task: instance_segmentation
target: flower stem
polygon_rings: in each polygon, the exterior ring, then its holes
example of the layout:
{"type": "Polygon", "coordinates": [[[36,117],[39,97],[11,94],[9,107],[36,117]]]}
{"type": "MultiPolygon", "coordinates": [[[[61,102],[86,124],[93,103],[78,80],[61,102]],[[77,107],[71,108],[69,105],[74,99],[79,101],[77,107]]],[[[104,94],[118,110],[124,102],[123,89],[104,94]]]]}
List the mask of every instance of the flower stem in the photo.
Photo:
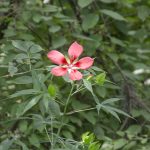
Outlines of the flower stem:
{"type": "Polygon", "coordinates": [[[73,83],[68,97],[66,102],[63,114],[65,115],[66,113],[67,107],[69,103],[70,99],[71,98],[74,87],[74,85],[73,83]]]}
{"type": "MultiPolygon", "coordinates": [[[[59,128],[58,129],[57,136],[56,139],[58,137],[63,126],[64,116],[66,114],[68,103],[69,105],[70,98],[71,98],[74,87],[74,85],[73,83],[69,94],[67,99],[63,113],[63,116],[61,118],[61,123],[59,128]]],[[[56,141],[55,142],[56,144],[56,141]]]]}

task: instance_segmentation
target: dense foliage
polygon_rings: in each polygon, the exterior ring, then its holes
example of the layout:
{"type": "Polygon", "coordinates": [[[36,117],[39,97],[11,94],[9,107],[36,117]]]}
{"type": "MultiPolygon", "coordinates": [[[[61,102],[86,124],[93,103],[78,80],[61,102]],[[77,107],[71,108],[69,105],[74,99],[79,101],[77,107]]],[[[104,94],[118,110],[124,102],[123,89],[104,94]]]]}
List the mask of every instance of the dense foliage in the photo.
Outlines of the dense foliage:
{"type": "Polygon", "coordinates": [[[150,96],[150,81],[149,77],[150,71],[149,67],[150,61],[150,16],[150,1],[146,0],[43,0],[1,0],[0,3],[0,143],[0,150],[49,150],[115,150],[148,150],[150,146],[150,104],[149,100],[150,96]],[[89,56],[94,58],[94,64],[90,69],[82,71],[84,78],[79,81],[70,82],[69,78],[63,77],[56,77],[49,73],[53,65],[47,57],[47,53],[52,49],[60,50],[63,54],[67,54],[68,46],[75,41],[84,46],[84,52],[81,56],[89,56]]]}

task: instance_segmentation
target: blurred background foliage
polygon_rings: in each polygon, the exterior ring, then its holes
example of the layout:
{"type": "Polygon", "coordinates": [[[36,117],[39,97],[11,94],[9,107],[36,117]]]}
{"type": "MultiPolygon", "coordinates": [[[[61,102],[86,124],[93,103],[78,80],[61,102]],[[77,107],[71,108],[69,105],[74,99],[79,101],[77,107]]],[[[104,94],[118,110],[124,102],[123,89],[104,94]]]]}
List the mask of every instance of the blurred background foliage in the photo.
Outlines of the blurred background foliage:
{"type": "Polygon", "coordinates": [[[95,58],[94,66],[90,71],[95,75],[103,70],[106,72],[106,81],[103,85],[105,78],[103,74],[96,78],[96,82],[100,85],[92,87],[100,102],[113,97],[121,99],[110,105],[121,110],[134,117],[135,119],[120,115],[120,122],[114,117],[120,112],[109,110],[102,110],[98,115],[96,110],[91,108],[96,107],[91,94],[85,90],[73,96],[72,101],[68,109],[68,114],[65,118],[65,125],[61,133],[62,138],[59,150],[67,149],[72,150],[96,150],[100,149],[105,150],[146,150],[150,149],[150,104],[149,100],[150,96],[150,70],[149,66],[150,62],[150,0],[43,0],[1,0],[0,3],[0,143],[1,141],[0,150],[24,150],[33,149],[46,150],[50,148],[50,144],[47,135],[55,132],[58,126],[59,119],[65,99],[70,91],[70,84],[65,82],[62,78],[51,77],[47,67],[51,64],[46,55],[49,50],[53,49],[57,49],[66,54],[69,46],[73,41],[77,41],[84,46],[84,54],[95,58]],[[88,131],[94,134],[87,133],[81,136],[88,131]],[[50,130],[52,125],[54,131],[50,130]],[[76,114],[75,110],[80,110],[76,114]],[[87,146],[81,146],[82,144],[87,146]],[[82,110],[89,109],[86,111],[82,110]]]}

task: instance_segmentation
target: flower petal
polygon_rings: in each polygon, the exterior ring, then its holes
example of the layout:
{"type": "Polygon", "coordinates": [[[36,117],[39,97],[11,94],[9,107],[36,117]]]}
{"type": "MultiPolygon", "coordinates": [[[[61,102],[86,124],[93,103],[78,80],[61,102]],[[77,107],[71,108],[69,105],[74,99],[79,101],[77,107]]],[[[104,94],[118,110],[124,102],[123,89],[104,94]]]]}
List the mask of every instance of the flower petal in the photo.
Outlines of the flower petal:
{"type": "Polygon", "coordinates": [[[72,80],[78,80],[82,79],[83,75],[78,71],[76,70],[72,70],[70,74],[69,73],[69,78],[72,80]]]}
{"type": "Polygon", "coordinates": [[[81,55],[83,51],[83,47],[79,44],[76,42],[74,42],[74,44],[73,42],[69,48],[68,53],[71,59],[75,60],[77,58],[81,55]]]}
{"type": "Polygon", "coordinates": [[[67,73],[67,69],[65,68],[63,68],[59,66],[52,68],[51,73],[55,76],[63,76],[67,73]]]}
{"type": "Polygon", "coordinates": [[[54,63],[59,65],[66,64],[66,60],[63,54],[56,50],[51,50],[53,51],[50,51],[47,55],[48,58],[54,63]]]}
{"type": "Polygon", "coordinates": [[[81,69],[88,69],[89,68],[93,65],[94,59],[90,57],[85,57],[81,59],[73,66],[80,68],[81,69]]]}

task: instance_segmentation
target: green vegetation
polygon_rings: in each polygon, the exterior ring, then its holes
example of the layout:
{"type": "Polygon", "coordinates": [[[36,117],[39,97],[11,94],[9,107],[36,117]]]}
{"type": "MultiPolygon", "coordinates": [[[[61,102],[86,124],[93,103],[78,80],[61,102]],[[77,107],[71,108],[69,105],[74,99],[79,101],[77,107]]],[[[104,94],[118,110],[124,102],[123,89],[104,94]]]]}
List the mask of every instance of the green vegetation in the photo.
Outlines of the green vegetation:
{"type": "Polygon", "coordinates": [[[150,149],[150,104],[149,100],[150,96],[150,70],[149,66],[150,62],[150,0],[46,0],[1,0],[0,3],[0,150],[146,150],[150,149]],[[81,57],[88,56],[95,59],[92,67],[87,70],[80,71],[84,74],[83,79],[77,81],[70,81],[67,76],[61,77],[54,76],[49,72],[55,65],[47,57],[47,53],[51,50],[58,50],[67,56],[69,46],[75,41],[84,47],[84,51],[81,57]]]}

